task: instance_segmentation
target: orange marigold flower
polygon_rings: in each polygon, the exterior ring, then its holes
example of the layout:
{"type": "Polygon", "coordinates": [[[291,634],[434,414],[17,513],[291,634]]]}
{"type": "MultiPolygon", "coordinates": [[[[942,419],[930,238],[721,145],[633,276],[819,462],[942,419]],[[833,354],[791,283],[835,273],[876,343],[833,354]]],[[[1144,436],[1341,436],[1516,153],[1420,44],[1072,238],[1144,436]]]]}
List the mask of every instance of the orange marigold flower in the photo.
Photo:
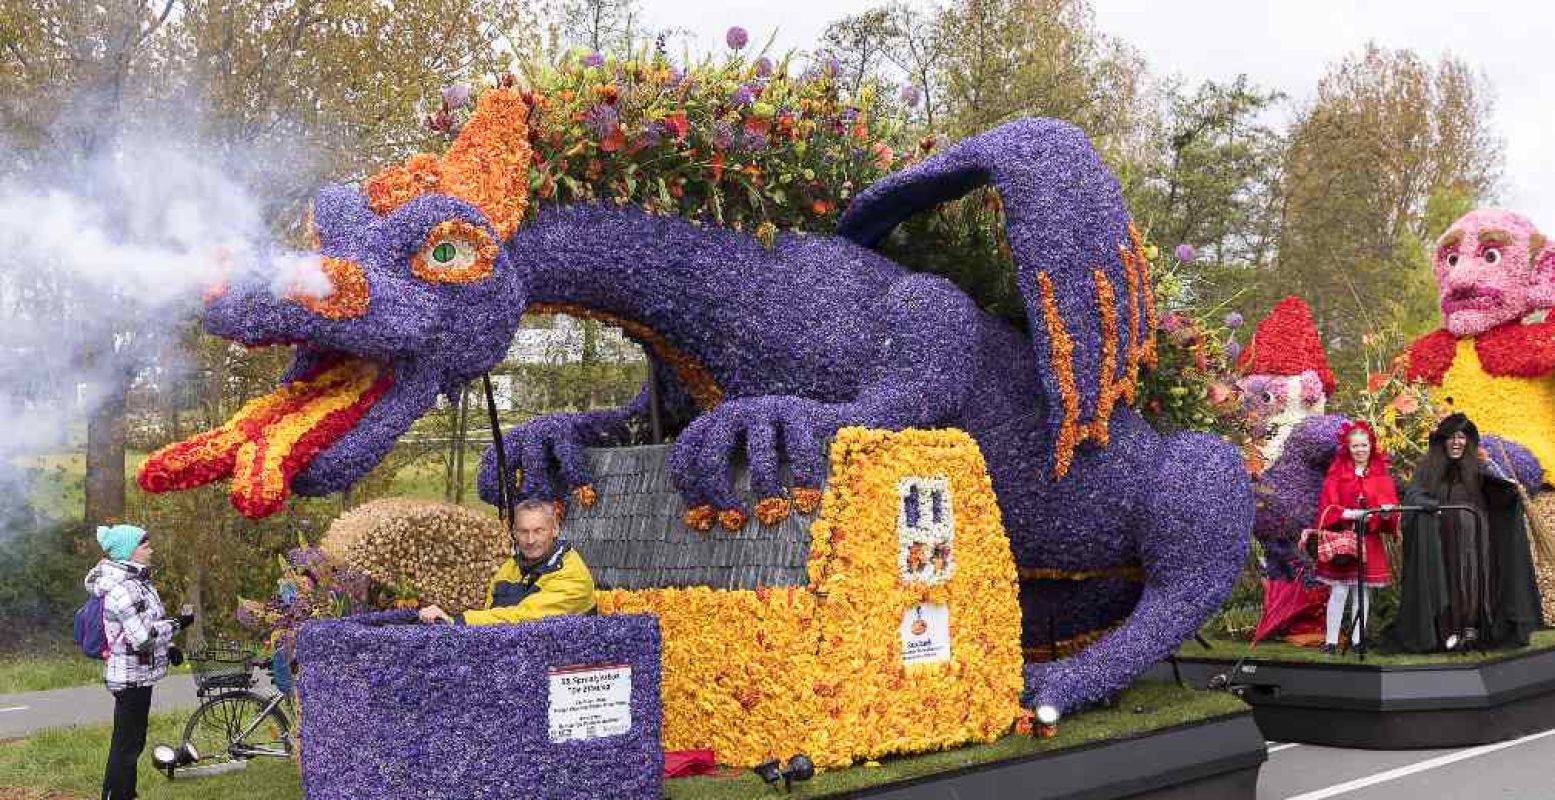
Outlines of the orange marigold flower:
{"type": "Polygon", "coordinates": [[[596,491],[591,484],[585,484],[574,488],[573,493],[575,498],[585,508],[593,506],[598,501],[598,496],[596,491]]]}
{"type": "Polygon", "coordinates": [[[770,526],[777,524],[790,515],[790,503],[786,498],[773,496],[762,499],[755,505],[755,514],[761,524],[770,526]]]}
{"type": "Polygon", "coordinates": [[[798,487],[791,491],[794,508],[802,513],[809,514],[819,509],[823,495],[819,489],[807,487],[798,487]]]}
{"type": "Polygon", "coordinates": [[[718,512],[717,517],[718,523],[726,530],[733,531],[737,531],[744,527],[748,519],[744,511],[735,508],[733,509],[726,509],[718,512]]]}
{"type": "Polygon", "coordinates": [[[682,521],[688,527],[701,532],[706,532],[711,530],[716,520],[717,514],[711,505],[700,505],[687,510],[683,516],[682,521]]]}

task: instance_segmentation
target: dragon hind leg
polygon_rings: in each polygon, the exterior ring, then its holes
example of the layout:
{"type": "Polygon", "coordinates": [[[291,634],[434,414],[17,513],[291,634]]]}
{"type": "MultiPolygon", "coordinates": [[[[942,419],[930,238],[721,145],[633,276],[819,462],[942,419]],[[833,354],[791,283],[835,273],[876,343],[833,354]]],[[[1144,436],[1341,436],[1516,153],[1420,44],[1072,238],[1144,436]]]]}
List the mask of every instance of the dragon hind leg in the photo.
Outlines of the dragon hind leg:
{"type": "Polygon", "coordinates": [[[1045,706],[1064,714],[1116,694],[1195,633],[1228,594],[1243,563],[1254,516],[1254,501],[1250,483],[1235,449],[1212,436],[1190,433],[1165,436],[1149,502],[1136,537],[1144,581],[1137,604],[1121,625],[1071,657],[1045,663],[1027,663],[1022,705],[1042,711],[1045,706]]]}

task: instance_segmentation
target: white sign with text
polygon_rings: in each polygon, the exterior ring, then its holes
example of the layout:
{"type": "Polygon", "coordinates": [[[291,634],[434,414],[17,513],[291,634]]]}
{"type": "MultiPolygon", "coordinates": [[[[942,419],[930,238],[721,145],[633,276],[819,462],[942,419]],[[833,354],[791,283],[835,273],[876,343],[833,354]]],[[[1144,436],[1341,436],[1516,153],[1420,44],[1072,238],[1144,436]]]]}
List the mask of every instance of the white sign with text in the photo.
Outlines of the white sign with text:
{"type": "Polygon", "coordinates": [[[554,743],[577,740],[584,740],[625,734],[630,730],[631,668],[626,663],[561,667],[549,670],[549,739],[554,743]]]}
{"type": "Polygon", "coordinates": [[[900,632],[903,648],[903,666],[944,662],[951,660],[950,618],[948,605],[927,603],[911,606],[904,611],[900,632]]]}

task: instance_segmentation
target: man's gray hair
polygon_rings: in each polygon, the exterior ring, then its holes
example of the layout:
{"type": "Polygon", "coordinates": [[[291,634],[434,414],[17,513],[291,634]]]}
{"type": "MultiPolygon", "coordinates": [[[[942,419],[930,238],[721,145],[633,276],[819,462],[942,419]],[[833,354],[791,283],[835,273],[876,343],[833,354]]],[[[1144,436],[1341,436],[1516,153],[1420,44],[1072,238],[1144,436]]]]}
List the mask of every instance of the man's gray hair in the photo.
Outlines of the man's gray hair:
{"type": "Polygon", "coordinates": [[[519,502],[514,508],[514,519],[522,512],[536,511],[545,513],[554,525],[558,522],[555,506],[553,502],[536,498],[531,498],[519,502]]]}

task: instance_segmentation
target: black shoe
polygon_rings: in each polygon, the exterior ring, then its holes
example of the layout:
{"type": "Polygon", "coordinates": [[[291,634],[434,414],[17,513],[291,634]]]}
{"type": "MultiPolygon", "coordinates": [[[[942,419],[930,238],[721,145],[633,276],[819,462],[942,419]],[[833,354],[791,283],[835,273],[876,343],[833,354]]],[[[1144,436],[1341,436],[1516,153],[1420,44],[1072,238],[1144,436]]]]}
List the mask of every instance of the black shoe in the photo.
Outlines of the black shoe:
{"type": "Polygon", "coordinates": [[[1354,643],[1350,648],[1352,652],[1363,655],[1368,651],[1368,644],[1365,642],[1354,643]]]}
{"type": "Polygon", "coordinates": [[[1333,655],[1337,653],[1337,645],[1333,643],[1324,643],[1318,648],[1320,653],[1327,655],[1333,655]]]}

